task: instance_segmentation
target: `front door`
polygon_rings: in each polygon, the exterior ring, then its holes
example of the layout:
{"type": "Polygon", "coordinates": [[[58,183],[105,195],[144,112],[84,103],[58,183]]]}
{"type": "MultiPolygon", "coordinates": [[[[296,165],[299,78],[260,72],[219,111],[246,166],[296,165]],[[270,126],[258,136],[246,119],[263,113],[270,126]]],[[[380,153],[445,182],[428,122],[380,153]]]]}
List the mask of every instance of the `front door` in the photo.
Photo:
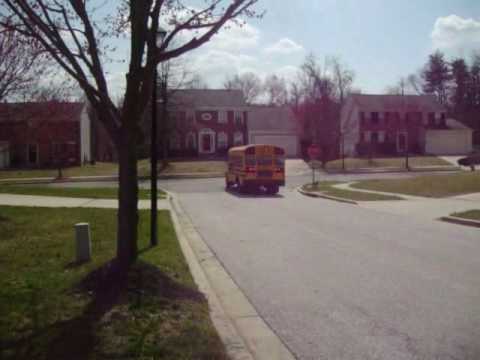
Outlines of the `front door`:
{"type": "Polygon", "coordinates": [[[202,152],[209,153],[211,152],[212,146],[211,141],[212,143],[212,138],[211,134],[202,134],[202,142],[201,140],[202,146],[202,152]]]}

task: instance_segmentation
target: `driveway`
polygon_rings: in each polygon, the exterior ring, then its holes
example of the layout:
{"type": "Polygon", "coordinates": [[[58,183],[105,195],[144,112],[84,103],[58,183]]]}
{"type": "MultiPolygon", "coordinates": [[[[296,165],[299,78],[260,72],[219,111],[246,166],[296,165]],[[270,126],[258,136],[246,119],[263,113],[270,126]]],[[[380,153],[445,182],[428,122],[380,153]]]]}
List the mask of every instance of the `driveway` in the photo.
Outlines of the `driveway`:
{"type": "Polygon", "coordinates": [[[176,193],[200,233],[241,288],[267,322],[299,359],[480,359],[480,230],[424,219],[420,219],[323,200],[304,197],[287,187],[277,197],[258,197],[240,196],[224,192],[221,179],[197,182],[170,182],[163,185],[176,193]]]}

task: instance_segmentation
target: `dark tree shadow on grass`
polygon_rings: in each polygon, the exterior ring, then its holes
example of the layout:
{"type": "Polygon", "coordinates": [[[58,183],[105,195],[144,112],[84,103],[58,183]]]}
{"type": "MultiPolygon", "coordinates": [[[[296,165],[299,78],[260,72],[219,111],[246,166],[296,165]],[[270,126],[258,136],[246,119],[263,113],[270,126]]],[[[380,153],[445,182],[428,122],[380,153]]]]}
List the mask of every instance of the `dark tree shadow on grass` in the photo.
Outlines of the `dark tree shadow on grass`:
{"type": "MultiPolygon", "coordinates": [[[[21,340],[7,344],[1,344],[4,348],[13,352],[11,359],[80,359],[87,359],[92,356],[99,341],[95,334],[95,327],[105,314],[111,310],[115,305],[128,301],[128,295],[139,297],[154,296],[177,301],[187,300],[198,302],[206,301],[204,295],[197,290],[180,284],[173,280],[154,266],[140,261],[133,265],[128,272],[123,269],[116,262],[112,261],[92,272],[84,278],[74,291],[91,293],[92,299],[81,315],[70,320],[57,322],[21,340]]],[[[0,350],[0,359],[7,359],[2,354],[0,350]]]]}

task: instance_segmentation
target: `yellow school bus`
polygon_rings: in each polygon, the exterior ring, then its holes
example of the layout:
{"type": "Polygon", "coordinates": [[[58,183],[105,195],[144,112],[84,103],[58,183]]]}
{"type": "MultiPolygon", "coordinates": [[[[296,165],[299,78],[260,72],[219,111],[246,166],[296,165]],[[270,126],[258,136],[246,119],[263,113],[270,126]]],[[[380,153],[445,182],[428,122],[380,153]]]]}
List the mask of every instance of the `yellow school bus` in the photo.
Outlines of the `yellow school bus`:
{"type": "Polygon", "coordinates": [[[267,194],[275,194],[279,191],[279,186],[284,186],[285,182],[285,152],[282,148],[271,145],[248,145],[231,148],[228,152],[228,169],[225,175],[226,185],[227,190],[233,188],[243,192],[263,189],[267,194]]]}

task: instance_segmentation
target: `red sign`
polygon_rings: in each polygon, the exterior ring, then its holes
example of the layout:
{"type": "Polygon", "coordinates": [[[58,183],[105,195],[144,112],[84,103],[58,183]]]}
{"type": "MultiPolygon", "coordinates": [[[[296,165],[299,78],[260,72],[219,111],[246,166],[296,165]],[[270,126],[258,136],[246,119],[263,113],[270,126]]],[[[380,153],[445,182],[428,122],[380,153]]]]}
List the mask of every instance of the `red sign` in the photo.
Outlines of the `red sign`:
{"type": "Polygon", "coordinates": [[[313,144],[308,147],[307,152],[310,158],[311,159],[315,159],[319,157],[321,151],[319,146],[315,144],[313,144]]]}

